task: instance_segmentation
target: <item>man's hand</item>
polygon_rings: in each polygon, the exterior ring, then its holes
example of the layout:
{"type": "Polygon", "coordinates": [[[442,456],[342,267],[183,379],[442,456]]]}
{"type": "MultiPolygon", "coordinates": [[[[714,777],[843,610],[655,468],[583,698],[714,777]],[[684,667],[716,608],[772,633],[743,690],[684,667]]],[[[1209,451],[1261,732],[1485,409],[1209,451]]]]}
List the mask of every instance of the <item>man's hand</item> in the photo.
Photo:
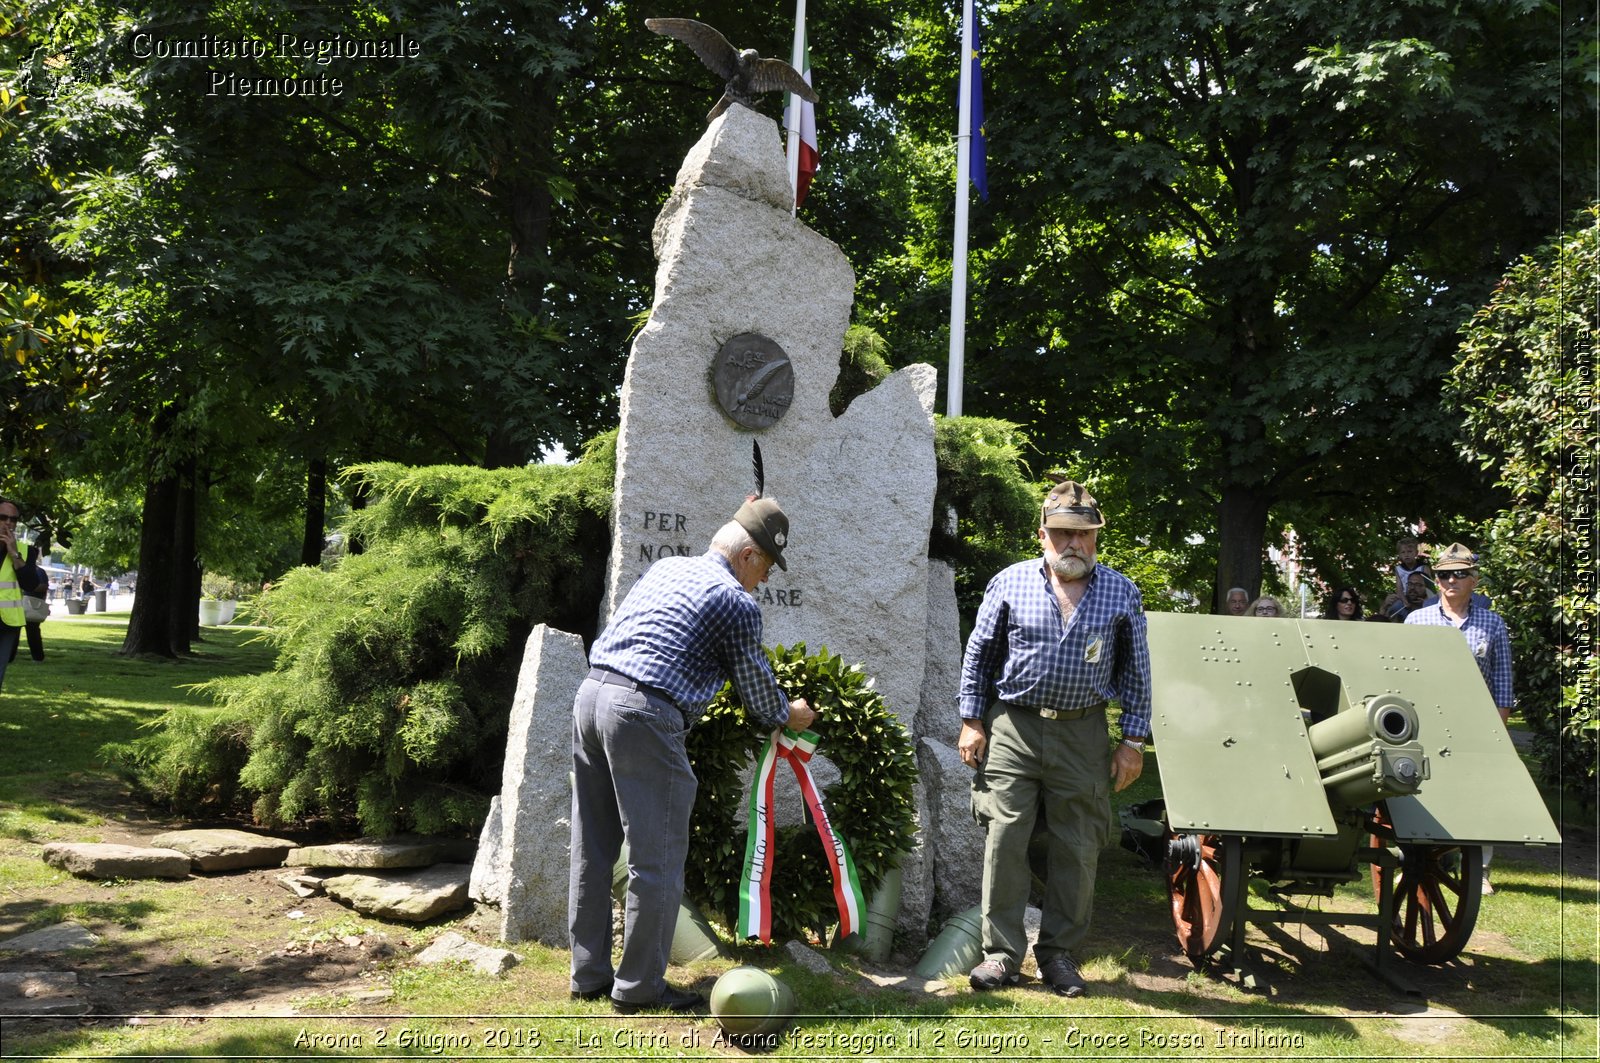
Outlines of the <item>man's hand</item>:
{"type": "Polygon", "coordinates": [[[958,740],[958,751],[962,762],[975,769],[980,766],[986,753],[987,743],[987,735],[981,720],[963,719],[961,731],[958,740]]]}
{"type": "Polygon", "coordinates": [[[1113,753],[1110,773],[1114,781],[1113,792],[1120,792],[1139,778],[1142,773],[1143,761],[1143,752],[1119,742],[1113,753]]]}
{"type": "Polygon", "coordinates": [[[808,729],[815,718],[815,714],[805,699],[799,698],[790,702],[789,711],[788,728],[797,732],[802,732],[808,729]]]}

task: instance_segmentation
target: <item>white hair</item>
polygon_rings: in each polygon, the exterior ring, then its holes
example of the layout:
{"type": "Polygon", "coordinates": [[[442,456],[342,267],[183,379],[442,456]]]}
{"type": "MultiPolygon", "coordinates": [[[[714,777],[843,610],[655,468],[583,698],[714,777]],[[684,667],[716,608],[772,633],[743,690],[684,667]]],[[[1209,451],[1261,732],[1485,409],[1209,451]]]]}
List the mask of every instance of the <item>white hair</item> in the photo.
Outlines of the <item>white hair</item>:
{"type": "Polygon", "coordinates": [[[718,530],[710,542],[710,549],[719,553],[730,561],[734,560],[747,547],[751,547],[764,554],[760,547],[738,521],[729,521],[718,530]]]}

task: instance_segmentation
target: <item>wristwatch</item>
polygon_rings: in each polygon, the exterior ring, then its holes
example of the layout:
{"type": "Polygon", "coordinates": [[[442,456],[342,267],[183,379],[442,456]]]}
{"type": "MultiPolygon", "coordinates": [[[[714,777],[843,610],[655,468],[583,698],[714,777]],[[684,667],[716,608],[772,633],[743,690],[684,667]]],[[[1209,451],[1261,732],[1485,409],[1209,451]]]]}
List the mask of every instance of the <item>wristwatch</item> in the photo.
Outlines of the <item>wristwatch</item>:
{"type": "Polygon", "coordinates": [[[1123,738],[1122,745],[1126,746],[1137,752],[1142,752],[1144,748],[1145,742],[1144,738],[1135,739],[1131,738],[1123,738]]]}

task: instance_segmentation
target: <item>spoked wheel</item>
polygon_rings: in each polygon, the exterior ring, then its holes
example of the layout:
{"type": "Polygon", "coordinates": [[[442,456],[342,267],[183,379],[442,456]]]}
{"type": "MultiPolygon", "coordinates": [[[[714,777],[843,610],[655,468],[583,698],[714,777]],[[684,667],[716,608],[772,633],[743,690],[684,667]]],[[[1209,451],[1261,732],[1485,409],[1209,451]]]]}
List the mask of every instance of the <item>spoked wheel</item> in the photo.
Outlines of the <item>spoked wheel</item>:
{"type": "Polygon", "coordinates": [[[1480,846],[1408,844],[1401,846],[1401,865],[1395,878],[1394,892],[1395,918],[1391,935],[1401,955],[1415,962],[1437,965],[1456,958],[1465,946],[1475,926],[1481,898],[1482,858],[1480,846]]]}
{"type": "Polygon", "coordinates": [[[1242,841],[1237,835],[1176,835],[1169,840],[1166,866],[1171,910],[1179,944],[1196,968],[1203,966],[1206,958],[1227,941],[1233,927],[1237,897],[1236,886],[1242,873],[1241,860],[1242,841]]]}

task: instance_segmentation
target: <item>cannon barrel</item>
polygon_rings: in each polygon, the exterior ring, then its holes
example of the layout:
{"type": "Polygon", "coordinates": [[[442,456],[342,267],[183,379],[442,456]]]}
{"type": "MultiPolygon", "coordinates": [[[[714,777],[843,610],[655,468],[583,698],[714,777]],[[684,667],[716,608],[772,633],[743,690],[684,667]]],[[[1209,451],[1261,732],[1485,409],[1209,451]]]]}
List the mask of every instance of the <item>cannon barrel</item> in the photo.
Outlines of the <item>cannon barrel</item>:
{"type": "Polygon", "coordinates": [[[1428,762],[1417,739],[1420,725],[1413,703],[1393,694],[1380,694],[1311,725],[1306,731],[1322,784],[1335,806],[1355,807],[1385,798],[1417,793],[1428,774],[1428,762]]]}

